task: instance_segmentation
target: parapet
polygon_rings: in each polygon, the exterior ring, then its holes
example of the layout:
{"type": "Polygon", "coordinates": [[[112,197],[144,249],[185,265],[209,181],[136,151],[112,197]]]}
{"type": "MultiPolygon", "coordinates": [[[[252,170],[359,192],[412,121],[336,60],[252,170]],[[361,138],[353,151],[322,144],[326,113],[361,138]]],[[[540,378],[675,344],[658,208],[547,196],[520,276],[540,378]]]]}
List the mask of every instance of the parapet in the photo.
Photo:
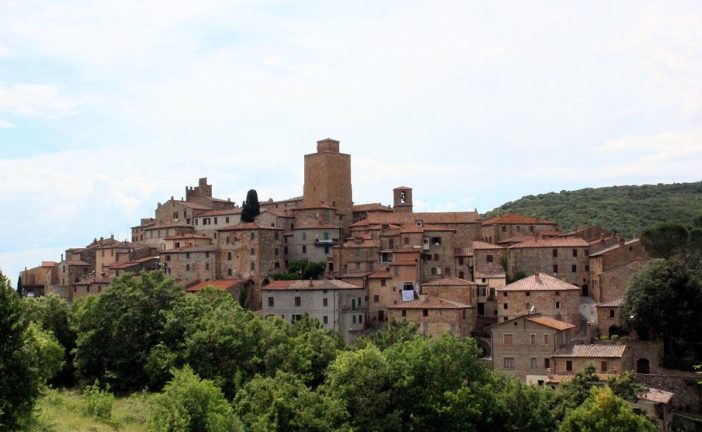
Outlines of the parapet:
{"type": "Polygon", "coordinates": [[[317,153],[339,153],[339,146],[340,142],[336,140],[329,138],[317,141],[317,153]]]}

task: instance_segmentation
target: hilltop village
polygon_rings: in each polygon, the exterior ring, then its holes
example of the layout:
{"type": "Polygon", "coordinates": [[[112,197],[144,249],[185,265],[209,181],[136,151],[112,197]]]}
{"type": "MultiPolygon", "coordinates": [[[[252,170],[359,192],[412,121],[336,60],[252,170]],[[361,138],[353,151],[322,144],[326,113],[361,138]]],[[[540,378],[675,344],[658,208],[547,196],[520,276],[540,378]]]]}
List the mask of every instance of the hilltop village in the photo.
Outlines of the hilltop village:
{"type": "MultiPolygon", "coordinates": [[[[98,295],[116,278],[127,273],[161,269],[189,292],[196,292],[210,286],[230,293],[245,307],[266,316],[274,315],[293,322],[308,314],[348,342],[394,319],[417,324],[420,332],[433,337],[448,332],[459,338],[476,337],[493,368],[535,385],[557,387],[591,364],[604,379],[631,370],[643,376],[660,374],[661,343],[638,340],[635,335],[622,334],[618,322],[628,280],[650,259],[638,239],[622,239],[602,228],[588,227],[563,233],[555,222],[511,213],[484,219],[475,211],[455,212],[414,212],[412,187],[400,186],[386,192],[394,200],[392,206],[353,203],[350,154],[341,153],[339,140],[325,139],[317,142],[316,152],[304,156],[304,184],[302,197],[260,202],[260,213],[253,222],[241,222],[242,208],[229,199],[216,199],[206,178],[200,178],[197,186],[185,187],[185,196],[158,203],[153,216],[143,219],[131,229],[131,241],[99,237],[84,247],[67,249],[58,262],[48,261],[20,273],[24,294],[39,296],[54,293],[72,302],[87,295],[98,295]],[[293,262],[324,263],[323,275],[317,279],[279,279],[293,262]]],[[[638,402],[665,428],[669,426],[672,392],[651,389],[638,402]]]]}

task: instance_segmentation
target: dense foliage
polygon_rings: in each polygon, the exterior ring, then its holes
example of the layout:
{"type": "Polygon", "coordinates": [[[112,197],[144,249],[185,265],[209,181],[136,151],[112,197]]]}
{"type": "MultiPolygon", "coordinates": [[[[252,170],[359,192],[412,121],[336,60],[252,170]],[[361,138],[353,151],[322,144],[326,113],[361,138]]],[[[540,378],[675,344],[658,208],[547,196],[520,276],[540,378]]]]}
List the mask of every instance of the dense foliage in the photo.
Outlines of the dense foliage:
{"type": "Polygon", "coordinates": [[[303,280],[313,279],[317,280],[324,275],[326,268],[326,262],[297,261],[290,261],[285,272],[275,273],[270,275],[271,278],[277,280],[294,280],[305,279],[303,280]]]}
{"type": "Polygon", "coordinates": [[[47,381],[62,367],[64,351],[53,335],[42,330],[37,324],[30,321],[19,296],[10,286],[6,277],[0,272],[0,431],[9,431],[22,430],[28,423],[36,401],[47,381]]]}
{"type": "Polygon", "coordinates": [[[568,412],[560,427],[560,432],[656,432],[657,428],[654,423],[642,416],[635,414],[625,400],[617,397],[608,386],[602,387],[591,387],[589,396],[582,405],[568,412]]]}
{"type": "Polygon", "coordinates": [[[247,223],[254,222],[255,218],[260,214],[260,206],[258,198],[257,191],[252,189],[247,192],[247,196],[245,201],[243,202],[241,216],[241,223],[247,223]]]}
{"type": "MultiPolygon", "coordinates": [[[[487,369],[479,359],[479,351],[473,339],[459,340],[447,334],[434,340],[418,334],[416,326],[395,321],[348,346],[314,319],[306,317],[292,324],[275,317],[263,317],[241,308],[229,294],[210,288],[189,296],[159,272],[120,277],[99,296],[84,297],[71,308],[54,298],[21,300],[12,290],[4,289],[10,309],[2,316],[23,324],[24,342],[39,348],[21,353],[25,365],[55,365],[36,372],[30,397],[36,398],[40,384],[50,378],[65,357],[51,332],[74,344],[73,359],[77,379],[88,386],[84,391],[83,413],[102,423],[123,422],[111,416],[114,400],[107,388],[134,395],[141,389],[162,390],[152,398],[149,429],[159,431],[480,431],[554,431],[587,416],[597,405],[577,415],[572,414],[590,400],[590,377],[578,378],[561,392],[527,385],[487,369]]],[[[22,408],[3,402],[2,410],[28,418],[33,402],[22,408]]],[[[2,386],[3,398],[9,391],[27,394],[17,380],[2,386]]],[[[630,382],[618,384],[623,396],[633,391],[630,382]]],[[[623,402],[615,396],[606,406],[621,407],[623,402]]],[[[8,341],[3,338],[3,354],[8,341]]]]}
{"type": "Polygon", "coordinates": [[[635,186],[621,186],[594,188],[526,196],[515,201],[506,203],[487,213],[486,217],[504,213],[515,213],[554,220],[564,231],[591,225],[600,226],[628,237],[633,237],[652,224],[661,223],[688,223],[702,213],[702,182],[689,183],[666,184],[635,186]]]}

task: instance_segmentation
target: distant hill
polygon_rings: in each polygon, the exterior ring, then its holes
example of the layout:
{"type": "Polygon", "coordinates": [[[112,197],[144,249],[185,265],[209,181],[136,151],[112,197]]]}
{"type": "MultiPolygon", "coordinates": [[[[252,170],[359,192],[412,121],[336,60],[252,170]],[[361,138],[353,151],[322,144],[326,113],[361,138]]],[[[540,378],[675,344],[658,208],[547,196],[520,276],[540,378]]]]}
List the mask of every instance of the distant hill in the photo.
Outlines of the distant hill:
{"type": "Polygon", "coordinates": [[[662,222],[691,223],[692,219],[702,213],[702,182],[635,186],[621,186],[594,188],[526,196],[515,201],[506,203],[485,214],[485,218],[503,213],[516,213],[534,217],[546,218],[558,223],[564,231],[588,225],[597,225],[624,235],[628,238],[636,236],[648,226],[662,222]]]}

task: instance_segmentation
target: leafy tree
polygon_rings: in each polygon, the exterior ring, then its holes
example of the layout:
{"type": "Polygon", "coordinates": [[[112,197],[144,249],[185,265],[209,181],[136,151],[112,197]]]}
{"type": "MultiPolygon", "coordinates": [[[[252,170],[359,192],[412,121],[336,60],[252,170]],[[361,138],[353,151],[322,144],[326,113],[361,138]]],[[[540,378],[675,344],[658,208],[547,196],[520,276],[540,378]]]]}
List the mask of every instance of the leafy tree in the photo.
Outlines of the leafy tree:
{"type": "Polygon", "coordinates": [[[75,382],[72,350],[75,348],[76,334],[70,326],[69,322],[71,311],[70,307],[67,301],[53,293],[46,296],[34,298],[27,298],[24,300],[28,318],[39,325],[46,331],[51,332],[65,350],[64,366],[50,382],[51,385],[58,386],[72,386],[75,382]]]}
{"type": "Polygon", "coordinates": [[[219,388],[211,381],[201,379],[187,366],[180,370],[173,370],[173,379],[165,387],[162,393],[154,398],[150,422],[153,430],[161,432],[185,432],[189,431],[228,432],[244,431],[243,427],[219,388]]]}
{"type": "Polygon", "coordinates": [[[29,420],[31,413],[44,385],[62,366],[63,350],[52,335],[43,331],[39,327],[28,320],[20,298],[11,287],[6,277],[0,272],[0,430],[22,430],[29,420]]]}
{"type": "Polygon", "coordinates": [[[393,404],[391,391],[395,380],[389,363],[381,351],[372,344],[362,349],[341,353],[327,370],[326,379],[323,389],[323,394],[341,401],[346,410],[349,414],[351,426],[356,430],[369,431],[397,431],[402,430],[400,415],[401,407],[393,404]]]}
{"type": "Polygon", "coordinates": [[[640,235],[641,243],[651,257],[668,259],[678,255],[685,255],[687,250],[688,230],[682,224],[670,223],[662,223],[646,229],[640,235]]]}
{"type": "Polygon", "coordinates": [[[16,291],[21,298],[22,295],[22,281],[21,274],[18,278],[17,284],[16,291]]]}
{"type": "Polygon", "coordinates": [[[590,394],[590,390],[594,385],[603,384],[598,377],[594,366],[589,365],[582,371],[577,373],[571,381],[559,386],[554,411],[557,418],[561,419],[565,416],[566,412],[579,406],[586,401],[590,394]]]}
{"type": "Polygon", "coordinates": [[[260,206],[256,190],[252,189],[247,192],[246,201],[243,203],[241,217],[241,223],[247,223],[254,222],[255,218],[260,214],[260,206]]]}
{"type": "Polygon", "coordinates": [[[371,334],[362,336],[356,339],[352,342],[351,347],[357,349],[372,344],[379,348],[380,350],[384,350],[397,343],[412,339],[416,337],[423,337],[418,334],[418,324],[414,324],[404,320],[398,320],[392,319],[371,334]]]}
{"type": "Polygon", "coordinates": [[[111,387],[116,391],[123,391],[141,389],[149,381],[145,367],[151,349],[159,343],[164,335],[166,313],[184,300],[184,291],[159,270],[138,275],[128,274],[118,278],[99,296],[88,296],[77,302],[73,316],[72,326],[78,336],[74,352],[76,370],[80,377],[88,383],[97,379],[111,387]]]}
{"type": "Polygon", "coordinates": [[[279,371],[274,377],[265,377],[257,376],[246,384],[237,394],[233,403],[236,412],[242,420],[247,430],[255,432],[278,431],[351,431],[348,421],[348,415],[340,401],[310,390],[296,375],[279,371]]]}
{"type": "Polygon", "coordinates": [[[638,396],[645,390],[645,386],[641,382],[636,381],[634,372],[626,371],[621,375],[611,379],[608,381],[608,385],[617,396],[629,402],[635,402],[639,400],[638,396]]]}
{"type": "Polygon", "coordinates": [[[654,423],[645,417],[634,413],[632,409],[626,401],[616,396],[609,387],[594,387],[590,390],[590,394],[582,405],[568,412],[560,427],[560,432],[655,432],[657,429],[654,423]]]}
{"type": "Polygon", "coordinates": [[[319,279],[323,276],[326,270],[326,262],[291,261],[288,265],[286,272],[272,274],[270,275],[273,279],[280,280],[319,279]]]}
{"type": "Polygon", "coordinates": [[[630,282],[625,298],[622,315],[626,323],[638,329],[651,328],[663,339],[666,353],[671,356],[675,354],[674,346],[679,345],[690,349],[699,348],[702,336],[702,323],[699,319],[702,314],[702,290],[695,280],[692,280],[685,268],[678,261],[650,260],[644,269],[634,275],[630,282]],[[675,344],[676,340],[682,343],[675,344]]]}

